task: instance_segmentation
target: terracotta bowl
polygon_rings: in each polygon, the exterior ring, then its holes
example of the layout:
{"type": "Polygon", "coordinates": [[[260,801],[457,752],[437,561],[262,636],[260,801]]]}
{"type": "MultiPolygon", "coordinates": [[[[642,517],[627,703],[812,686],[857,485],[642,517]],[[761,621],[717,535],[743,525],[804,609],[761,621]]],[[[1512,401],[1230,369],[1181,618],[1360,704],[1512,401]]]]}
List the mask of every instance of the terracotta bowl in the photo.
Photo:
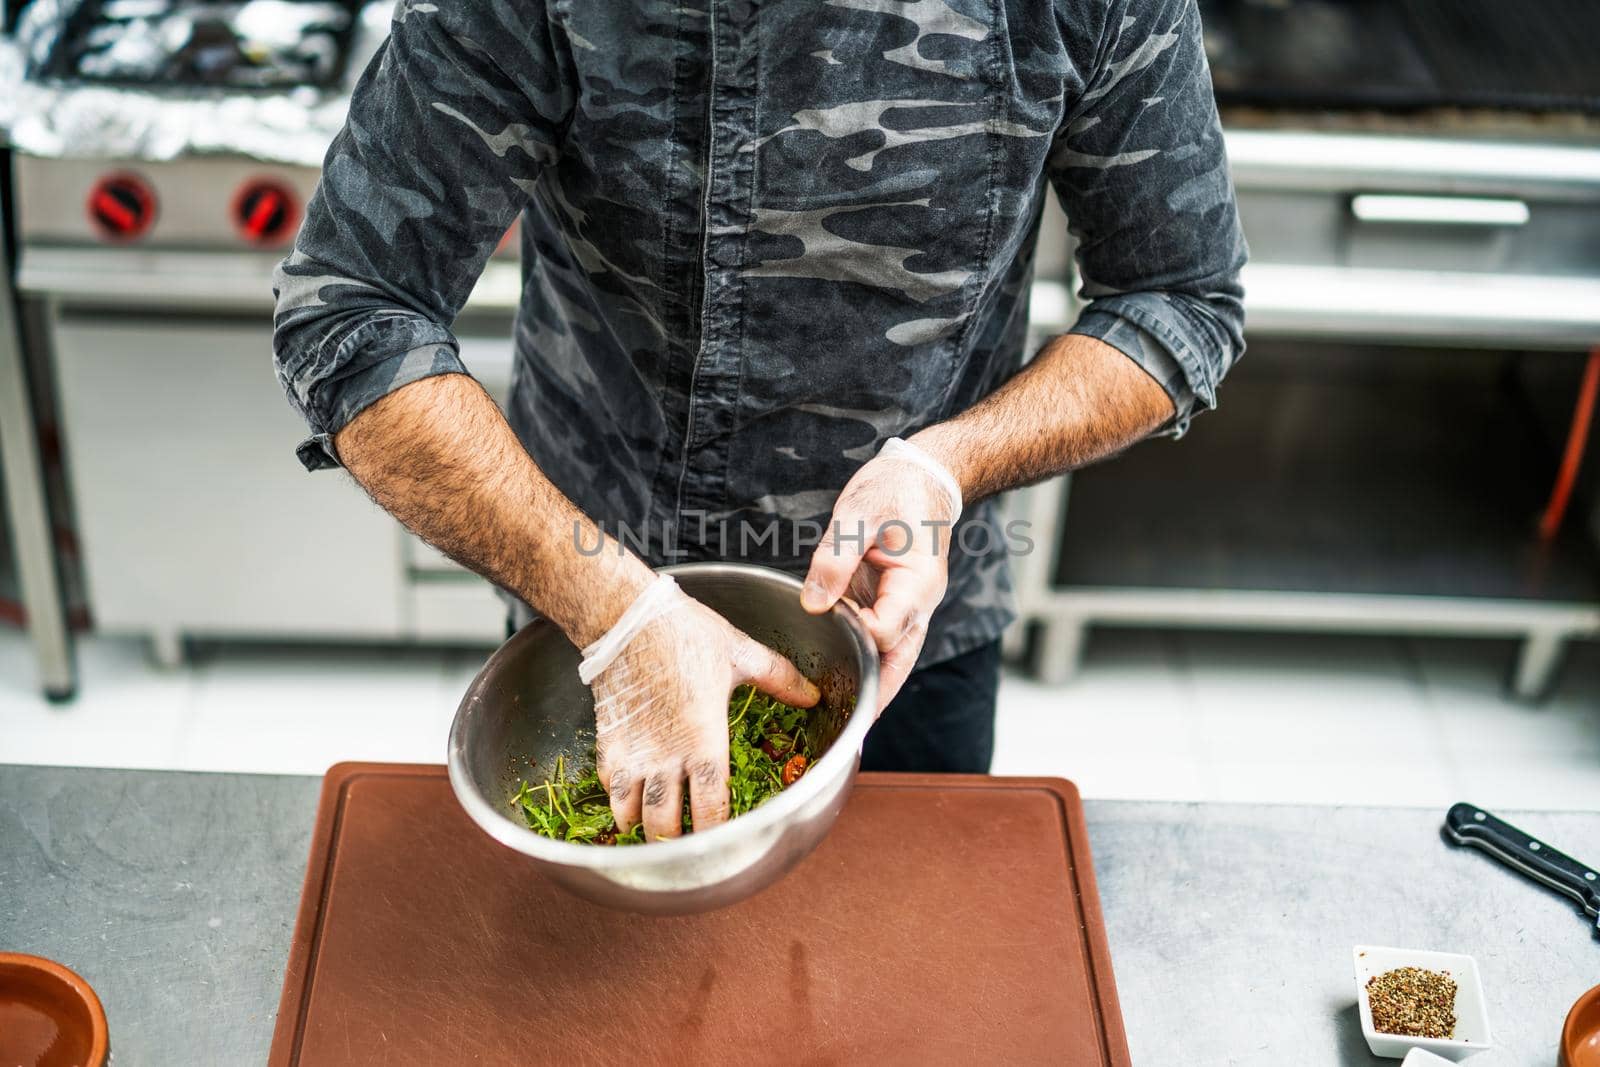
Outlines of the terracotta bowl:
{"type": "Polygon", "coordinates": [[[58,963],[35,956],[0,952],[0,1064],[23,1064],[29,1067],[104,1067],[109,1049],[106,1016],[97,995],[81,977],[58,963]]]}
{"type": "Polygon", "coordinates": [[[1560,1056],[1561,1067],[1600,1067],[1600,986],[1595,986],[1580,997],[1568,1015],[1563,1029],[1560,1056]]]}

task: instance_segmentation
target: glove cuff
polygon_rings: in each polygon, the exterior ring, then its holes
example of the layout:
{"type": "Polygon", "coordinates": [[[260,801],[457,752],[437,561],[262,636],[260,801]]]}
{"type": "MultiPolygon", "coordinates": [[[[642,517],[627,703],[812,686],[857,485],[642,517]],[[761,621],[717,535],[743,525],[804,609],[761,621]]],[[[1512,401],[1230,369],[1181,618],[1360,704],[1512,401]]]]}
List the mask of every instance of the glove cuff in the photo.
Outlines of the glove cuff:
{"type": "Polygon", "coordinates": [[[591,684],[623,651],[640,630],[681,603],[681,593],[674,579],[669,575],[659,575],[646,587],[606,633],[594,642],[581,650],[582,658],[579,667],[579,679],[586,685],[591,684]]]}
{"type": "Polygon", "coordinates": [[[951,508],[950,521],[952,525],[960,518],[963,505],[962,493],[958,482],[944,465],[923,449],[899,437],[894,437],[885,442],[878,454],[878,458],[902,460],[917,465],[929,474],[948,496],[951,508]]]}

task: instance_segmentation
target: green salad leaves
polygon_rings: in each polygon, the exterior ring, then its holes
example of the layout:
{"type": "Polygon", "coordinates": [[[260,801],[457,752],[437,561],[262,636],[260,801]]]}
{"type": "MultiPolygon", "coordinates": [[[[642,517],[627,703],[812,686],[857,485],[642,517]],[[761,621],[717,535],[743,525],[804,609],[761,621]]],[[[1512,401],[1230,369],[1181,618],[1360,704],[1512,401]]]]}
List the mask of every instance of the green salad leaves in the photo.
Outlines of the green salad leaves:
{"type": "MultiPolygon", "coordinates": [[[[736,688],[729,702],[730,766],[730,808],[733,818],[747,813],[798,779],[814,757],[813,747],[817,742],[810,729],[812,710],[793,707],[758,692],[750,685],[736,688]]],[[[524,780],[512,800],[532,830],[550,838],[591,845],[622,845],[646,843],[642,825],[633,826],[627,833],[618,833],[605,790],[598,778],[591,749],[585,770],[574,771],[563,756],[557,759],[553,775],[537,785],[524,780]]],[[[682,818],[684,831],[692,829],[686,798],[682,818]]]]}

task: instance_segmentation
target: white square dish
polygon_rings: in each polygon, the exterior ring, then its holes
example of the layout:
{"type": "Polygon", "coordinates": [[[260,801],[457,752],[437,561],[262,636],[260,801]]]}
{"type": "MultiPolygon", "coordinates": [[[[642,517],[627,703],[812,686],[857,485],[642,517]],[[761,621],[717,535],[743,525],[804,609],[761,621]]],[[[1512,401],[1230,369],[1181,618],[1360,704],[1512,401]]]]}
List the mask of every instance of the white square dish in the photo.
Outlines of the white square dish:
{"type": "Polygon", "coordinates": [[[1439,1067],[1452,1062],[1434,1053],[1422,1048],[1413,1048],[1407,1053],[1402,1061],[1402,1067],[1439,1067]]]}
{"type": "Polygon", "coordinates": [[[1363,1034],[1372,1053],[1378,1057],[1402,1058],[1413,1048],[1423,1049],[1452,1062],[1460,1062],[1492,1047],[1492,1035],[1478,968],[1473,957],[1461,954],[1358,945],[1353,951],[1357,999],[1363,1034]],[[1380,1033],[1374,1027],[1366,986],[1369,979],[1394,969],[1408,966],[1446,973],[1457,982],[1455,1006],[1456,1026],[1453,1038],[1437,1039],[1380,1033]]]}

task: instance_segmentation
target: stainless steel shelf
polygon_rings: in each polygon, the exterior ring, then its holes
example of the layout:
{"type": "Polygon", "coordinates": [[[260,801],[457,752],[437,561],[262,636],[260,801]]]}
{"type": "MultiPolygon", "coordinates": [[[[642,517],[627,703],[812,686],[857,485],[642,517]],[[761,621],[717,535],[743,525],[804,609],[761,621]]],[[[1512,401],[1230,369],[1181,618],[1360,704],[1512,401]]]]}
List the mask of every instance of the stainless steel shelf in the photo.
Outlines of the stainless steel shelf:
{"type": "Polygon", "coordinates": [[[1320,189],[1337,187],[1414,192],[1424,190],[1453,194],[1496,193],[1509,189],[1592,202],[1600,195],[1600,147],[1588,144],[1558,144],[1522,139],[1488,140],[1479,136],[1401,135],[1390,133],[1337,132],[1324,129],[1228,129],[1224,131],[1231,169],[1238,186],[1320,189]]]}
{"type": "Polygon", "coordinates": [[[1492,365],[1500,357],[1462,353],[1447,373],[1432,372],[1412,354],[1384,365],[1394,352],[1361,353],[1365,367],[1317,371],[1312,354],[1280,372],[1243,363],[1223,391],[1223,411],[1197,420],[1182,443],[1154,440],[1075,476],[1056,581],[1063,585],[1300,591],[1600,603],[1600,554],[1582,529],[1582,513],[1574,514],[1555,544],[1540,546],[1534,529],[1554,474],[1556,458],[1517,398],[1499,386],[1492,365]]]}
{"type": "MultiPolygon", "coordinates": [[[[1600,343],[1600,280],[1581,277],[1263,263],[1249,265],[1243,273],[1246,313],[1252,340],[1277,337],[1490,348],[1581,350],[1600,343]]],[[[1079,310],[1066,284],[1039,280],[1031,292],[1030,321],[1041,334],[1069,329],[1079,310]]]]}
{"type": "Polygon", "coordinates": [[[1056,677],[1071,669],[1085,625],[1106,624],[1499,635],[1529,639],[1513,686],[1528,697],[1544,689],[1566,639],[1600,632],[1600,555],[1575,506],[1561,537],[1549,547],[1539,544],[1534,527],[1554,472],[1555,456],[1520,399],[1498,380],[1498,354],[1377,350],[1306,353],[1281,343],[1258,346],[1223,390],[1224,412],[1197,420],[1184,442],[1148,441],[1119,458],[1073,476],[1050,591],[1024,606],[1048,631],[1037,665],[1056,677]]]}
{"type": "Polygon", "coordinates": [[[1488,347],[1579,349],[1600,343],[1600,280],[1584,277],[1412,269],[1389,269],[1261,263],[1246,267],[1243,278],[1246,294],[1246,310],[1252,337],[1297,336],[1434,345],[1443,344],[1488,347]]]}
{"type": "MultiPolygon", "coordinates": [[[[24,296],[55,299],[63,302],[115,307],[134,306],[164,309],[270,312],[273,303],[271,276],[284,251],[253,252],[153,250],[91,246],[30,246],[22,249],[18,270],[17,290],[24,296]]],[[[487,265],[469,297],[465,312],[514,313],[521,295],[520,268],[514,258],[498,257],[487,265]]]]}

